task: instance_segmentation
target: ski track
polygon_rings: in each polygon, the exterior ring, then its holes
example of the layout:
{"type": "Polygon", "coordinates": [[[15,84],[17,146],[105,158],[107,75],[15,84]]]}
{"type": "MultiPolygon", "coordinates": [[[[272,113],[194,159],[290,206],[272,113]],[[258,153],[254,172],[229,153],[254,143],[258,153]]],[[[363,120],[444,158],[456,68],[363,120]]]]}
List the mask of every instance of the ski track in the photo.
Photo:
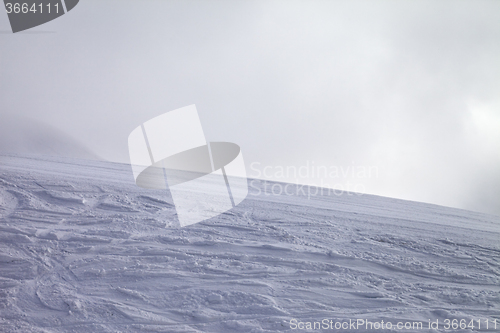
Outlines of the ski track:
{"type": "MultiPolygon", "coordinates": [[[[167,192],[141,189],[135,185],[129,165],[50,157],[1,156],[0,171],[0,332],[292,332],[288,321],[293,318],[304,321],[363,319],[392,321],[422,321],[425,325],[429,319],[500,319],[500,217],[433,205],[367,195],[277,196],[252,187],[246,200],[234,209],[215,218],[184,228],[178,227],[174,205],[167,192]]],[[[445,332],[443,327],[431,332],[445,332]]]]}

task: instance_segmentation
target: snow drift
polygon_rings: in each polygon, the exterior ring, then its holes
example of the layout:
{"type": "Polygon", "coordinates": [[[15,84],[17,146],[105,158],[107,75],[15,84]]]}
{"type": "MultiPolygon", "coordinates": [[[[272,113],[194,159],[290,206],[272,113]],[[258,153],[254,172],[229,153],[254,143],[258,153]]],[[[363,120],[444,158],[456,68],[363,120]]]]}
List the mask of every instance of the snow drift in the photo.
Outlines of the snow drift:
{"type": "Polygon", "coordinates": [[[498,217],[439,206],[366,195],[361,196],[345,193],[341,196],[271,195],[255,180],[246,200],[234,209],[204,222],[183,228],[179,228],[172,200],[164,190],[145,190],[136,186],[129,165],[55,157],[29,157],[2,155],[0,173],[0,332],[292,332],[291,321],[311,322],[324,320],[342,321],[353,319],[391,322],[422,321],[425,328],[429,320],[440,320],[440,328],[431,332],[446,331],[441,323],[446,319],[487,319],[500,321],[500,222],[498,217]]]}

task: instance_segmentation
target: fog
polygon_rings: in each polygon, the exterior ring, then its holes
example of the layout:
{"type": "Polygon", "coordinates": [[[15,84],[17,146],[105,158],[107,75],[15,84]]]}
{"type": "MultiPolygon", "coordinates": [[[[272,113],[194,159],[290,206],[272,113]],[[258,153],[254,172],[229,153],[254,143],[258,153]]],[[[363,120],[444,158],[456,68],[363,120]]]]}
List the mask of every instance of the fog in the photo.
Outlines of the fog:
{"type": "MultiPolygon", "coordinates": [[[[300,177],[272,172],[270,179],[355,190],[361,192],[474,210],[500,215],[500,23],[500,1],[490,1],[105,1],[86,0],[59,19],[21,33],[11,34],[7,14],[0,14],[0,110],[3,124],[2,147],[9,141],[21,141],[32,132],[27,125],[9,126],[14,116],[38,122],[45,132],[60,131],[103,159],[128,163],[127,137],[132,130],[143,122],[165,112],[196,103],[207,141],[233,141],[241,146],[249,177],[264,177],[264,169],[315,167],[378,170],[367,176],[346,172],[336,177],[320,175],[300,177]]],[[[23,143],[15,151],[33,150],[23,143]]],[[[45,147],[63,139],[46,140],[45,147]]],[[[51,149],[65,154],[66,149],[51,149]]]]}

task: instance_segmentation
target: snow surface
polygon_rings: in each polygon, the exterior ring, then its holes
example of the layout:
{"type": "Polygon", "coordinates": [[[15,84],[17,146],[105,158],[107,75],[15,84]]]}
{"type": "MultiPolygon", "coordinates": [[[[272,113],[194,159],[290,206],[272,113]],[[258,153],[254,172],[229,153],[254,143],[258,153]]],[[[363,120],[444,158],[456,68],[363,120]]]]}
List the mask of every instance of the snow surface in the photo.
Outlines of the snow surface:
{"type": "MultiPolygon", "coordinates": [[[[298,332],[290,328],[290,320],[306,321],[365,319],[376,321],[420,321],[452,319],[500,319],[500,217],[433,205],[367,195],[308,195],[272,195],[254,187],[260,182],[254,182],[247,199],[230,211],[207,221],[183,228],[179,228],[172,200],[165,191],[141,189],[135,185],[129,165],[55,157],[0,156],[0,332],[298,332]]],[[[451,332],[440,325],[439,329],[418,331],[451,332]]]]}

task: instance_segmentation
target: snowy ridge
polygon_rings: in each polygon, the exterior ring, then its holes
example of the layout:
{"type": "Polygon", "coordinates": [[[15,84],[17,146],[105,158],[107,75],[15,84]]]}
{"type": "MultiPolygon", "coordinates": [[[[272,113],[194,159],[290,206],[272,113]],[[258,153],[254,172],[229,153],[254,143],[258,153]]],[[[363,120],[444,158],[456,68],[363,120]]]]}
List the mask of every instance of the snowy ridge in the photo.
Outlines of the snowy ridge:
{"type": "MultiPolygon", "coordinates": [[[[365,319],[376,321],[422,321],[425,329],[428,319],[496,319],[500,326],[500,217],[433,205],[367,195],[281,196],[270,195],[254,181],[247,199],[233,210],[207,221],[179,229],[173,202],[165,191],[144,190],[136,186],[129,165],[54,157],[28,157],[2,155],[0,162],[0,332],[298,332],[290,328],[290,320],[306,321],[365,319]]],[[[418,330],[418,332],[445,332],[444,327],[434,330],[418,330]]]]}

